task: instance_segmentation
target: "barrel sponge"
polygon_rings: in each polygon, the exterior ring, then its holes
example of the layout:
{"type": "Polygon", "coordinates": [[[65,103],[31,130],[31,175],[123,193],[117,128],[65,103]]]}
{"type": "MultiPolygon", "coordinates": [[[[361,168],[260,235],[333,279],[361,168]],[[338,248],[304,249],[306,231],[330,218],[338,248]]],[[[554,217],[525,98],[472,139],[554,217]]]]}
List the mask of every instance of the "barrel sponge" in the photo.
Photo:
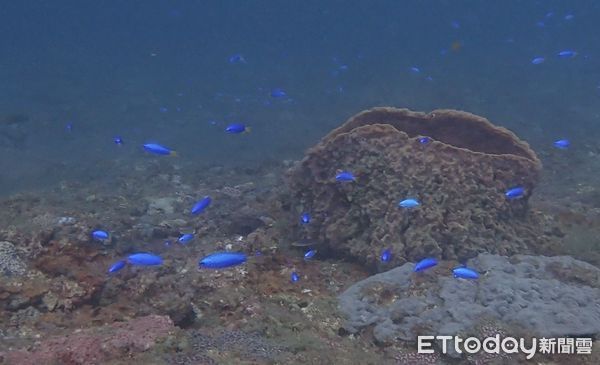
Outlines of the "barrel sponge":
{"type": "Polygon", "coordinates": [[[334,252],[372,264],[377,263],[382,249],[391,248],[395,265],[429,256],[460,260],[473,257],[482,252],[506,255],[542,250],[551,240],[544,232],[541,216],[529,210],[528,201],[541,173],[541,162],[529,145],[507,129],[493,125],[486,119],[466,112],[451,110],[437,110],[426,113],[388,107],[379,107],[361,112],[327,135],[287,172],[286,179],[297,209],[312,212],[313,219],[303,234],[325,245],[334,252]],[[506,189],[522,185],[526,191],[522,198],[510,200],[505,196],[506,189]],[[356,182],[337,182],[334,176],[341,170],[350,171],[356,176],[356,182]],[[398,202],[407,198],[416,198],[422,205],[411,209],[398,208],[398,202]],[[428,143],[422,143],[422,137],[429,137],[428,143]]]}

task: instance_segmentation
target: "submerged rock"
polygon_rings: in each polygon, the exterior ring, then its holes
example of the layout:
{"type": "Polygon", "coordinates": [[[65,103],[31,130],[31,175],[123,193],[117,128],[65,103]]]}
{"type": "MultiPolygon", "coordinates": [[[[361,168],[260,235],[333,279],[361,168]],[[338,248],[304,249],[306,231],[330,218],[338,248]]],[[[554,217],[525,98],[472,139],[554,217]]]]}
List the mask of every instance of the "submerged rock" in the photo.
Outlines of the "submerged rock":
{"type": "Polygon", "coordinates": [[[316,219],[305,227],[310,238],[322,242],[339,254],[353,258],[373,266],[377,264],[382,249],[389,248],[393,253],[392,263],[396,265],[430,256],[463,260],[484,251],[504,255],[536,252],[552,245],[554,238],[539,215],[529,211],[528,200],[540,177],[541,163],[533,150],[509,130],[495,126],[484,118],[464,112],[451,110],[437,110],[427,114],[392,108],[375,108],[360,113],[324,137],[318,144],[307,151],[307,156],[288,171],[288,182],[297,211],[310,211],[316,219]],[[524,195],[519,199],[508,200],[504,193],[515,185],[524,187],[524,195]],[[420,204],[410,210],[397,207],[400,200],[415,198],[420,204]],[[356,177],[355,181],[338,182],[335,177],[339,171],[349,171],[356,177]]]}
{"type": "Polygon", "coordinates": [[[468,266],[484,274],[477,280],[465,280],[452,278],[450,267],[441,265],[434,270],[422,273],[413,273],[413,264],[408,263],[389,271],[372,276],[353,285],[339,296],[340,309],[347,318],[343,328],[353,334],[368,326],[374,325],[373,335],[378,342],[385,343],[398,339],[415,342],[418,335],[451,335],[472,331],[484,321],[493,321],[526,331],[534,335],[549,337],[584,336],[600,335],[600,269],[567,256],[548,257],[540,256],[518,255],[511,258],[489,254],[481,254],[468,262],[468,266]]]}

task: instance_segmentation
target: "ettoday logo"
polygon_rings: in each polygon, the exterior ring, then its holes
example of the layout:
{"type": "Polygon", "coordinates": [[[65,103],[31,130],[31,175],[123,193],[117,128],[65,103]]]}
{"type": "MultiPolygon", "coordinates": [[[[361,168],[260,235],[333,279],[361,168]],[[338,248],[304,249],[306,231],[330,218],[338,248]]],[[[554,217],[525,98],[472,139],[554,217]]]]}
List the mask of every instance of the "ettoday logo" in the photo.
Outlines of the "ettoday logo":
{"type": "Polygon", "coordinates": [[[473,354],[483,351],[490,354],[516,354],[521,353],[526,354],[526,359],[531,359],[538,352],[545,354],[591,354],[592,348],[592,338],[539,338],[541,339],[533,338],[528,341],[522,338],[507,337],[501,338],[498,334],[492,337],[488,337],[482,340],[475,337],[469,337],[465,339],[459,336],[418,336],[417,341],[418,348],[417,349],[418,353],[427,354],[431,354],[435,352],[433,347],[434,341],[441,341],[441,352],[444,354],[448,353],[449,346],[453,346],[455,352],[460,354],[464,353],[473,354]]]}

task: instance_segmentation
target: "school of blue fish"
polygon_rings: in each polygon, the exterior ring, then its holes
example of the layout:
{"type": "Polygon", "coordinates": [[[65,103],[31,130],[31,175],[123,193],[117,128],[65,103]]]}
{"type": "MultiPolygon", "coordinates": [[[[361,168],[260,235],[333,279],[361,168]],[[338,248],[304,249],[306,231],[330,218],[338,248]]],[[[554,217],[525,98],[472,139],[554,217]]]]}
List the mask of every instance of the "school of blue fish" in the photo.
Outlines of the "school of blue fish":
{"type": "MultiPolygon", "coordinates": [[[[223,269],[241,265],[248,261],[248,256],[242,252],[232,252],[223,251],[211,253],[198,261],[198,267],[202,269],[223,269]]],[[[163,259],[158,255],[148,252],[141,252],[132,254],[123,259],[114,262],[108,269],[108,274],[114,274],[128,266],[159,266],[163,264],[163,259]]],[[[157,143],[147,143],[142,146],[147,153],[165,156],[176,156],[177,152],[170,148],[157,143]]],[[[480,277],[479,273],[474,269],[463,266],[452,269],[452,276],[459,279],[474,280],[480,277]]],[[[205,211],[212,203],[212,197],[204,196],[193,205],[190,211],[192,215],[198,215],[205,211]]],[[[336,183],[354,183],[358,181],[356,175],[348,170],[340,170],[333,176],[336,183]]],[[[436,266],[438,262],[435,258],[427,257],[416,263],[413,271],[418,274],[436,266]]],[[[509,200],[515,200],[523,197],[526,193],[526,189],[522,186],[509,187],[504,193],[505,198],[509,200]]],[[[409,197],[399,201],[398,208],[408,210],[417,209],[421,204],[420,199],[409,197]]],[[[232,134],[250,133],[250,128],[242,123],[232,123],[226,127],[225,132],[232,134]]],[[[109,232],[98,228],[91,233],[92,239],[98,241],[107,241],[110,237],[109,232]]],[[[389,249],[384,249],[380,254],[380,259],[383,264],[391,263],[393,252],[389,249]]],[[[193,233],[184,233],[176,241],[184,245],[193,241],[195,237],[193,233]]],[[[559,139],[552,144],[557,148],[562,150],[570,148],[570,142],[566,139],[559,139]]],[[[300,224],[305,225],[310,224],[312,219],[310,212],[303,212],[300,216],[300,224]]],[[[271,95],[275,98],[285,97],[287,95],[283,89],[276,88],[272,90],[271,95]]],[[[316,255],[318,250],[310,249],[304,255],[304,261],[311,261],[316,255]]],[[[418,137],[419,144],[428,145],[433,141],[429,136],[418,137]]],[[[295,283],[300,280],[300,275],[294,270],[290,277],[290,282],[295,283]]],[[[235,63],[246,62],[240,55],[230,57],[230,62],[235,63]]],[[[120,136],[116,136],[113,140],[115,144],[120,145],[124,143],[120,136]]],[[[543,62],[545,58],[539,57],[534,59],[531,63],[538,64],[543,62]]],[[[566,51],[560,57],[566,57],[571,54],[566,51]]],[[[72,131],[72,125],[68,124],[67,130],[72,131]]],[[[169,246],[172,241],[166,241],[164,246],[169,246]]]]}
{"type": "MultiPolygon", "coordinates": [[[[241,252],[228,252],[223,251],[211,253],[199,260],[197,267],[207,269],[223,269],[243,264],[248,261],[248,256],[241,252]]],[[[158,255],[148,252],[140,252],[131,254],[113,263],[108,270],[108,274],[114,274],[128,266],[159,266],[163,264],[163,259],[158,255]]],[[[145,152],[160,156],[177,156],[177,151],[156,141],[143,143],[141,147],[145,152]]],[[[358,174],[348,169],[340,169],[334,174],[333,181],[339,184],[362,183],[358,174]]],[[[519,185],[507,186],[503,194],[508,201],[518,200],[528,194],[526,187],[519,185]]],[[[421,199],[413,196],[403,198],[397,203],[397,207],[406,213],[419,208],[422,204],[421,199]]],[[[479,275],[475,269],[460,265],[452,270],[453,277],[463,279],[478,279],[479,275]]],[[[249,133],[251,129],[245,122],[231,122],[225,128],[224,133],[237,135],[249,133]]],[[[191,215],[198,215],[206,211],[212,204],[211,196],[204,196],[191,207],[190,211],[191,215]]],[[[426,257],[415,264],[414,273],[420,273],[437,266],[438,262],[434,257],[426,257]]],[[[103,229],[97,229],[91,232],[92,241],[104,242],[110,240],[111,233],[103,229]]],[[[280,87],[274,87],[267,92],[271,98],[278,99],[291,100],[287,91],[280,87]]],[[[577,56],[578,52],[572,49],[557,50],[553,56],[558,59],[571,59],[577,56]]],[[[231,65],[240,65],[247,64],[248,60],[241,54],[237,53],[230,56],[227,60],[231,65]]],[[[388,248],[384,248],[379,255],[381,263],[385,265],[393,261],[393,252],[388,248]]],[[[195,241],[195,233],[183,233],[175,241],[183,246],[195,241]]],[[[531,64],[538,66],[548,62],[552,55],[536,55],[529,60],[531,64]]],[[[552,145],[557,149],[566,150],[570,148],[571,144],[569,139],[562,138],[554,141],[552,145]]],[[[313,217],[308,210],[300,214],[300,224],[307,227],[312,221],[313,217]]],[[[349,66],[334,59],[338,65],[331,75],[336,76],[340,73],[348,71],[349,66]]],[[[429,136],[417,136],[417,141],[426,148],[435,141],[429,136]]],[[[310,249],[304,253],[304,260],[309,261],[315,258],[318,250],[310,249]]],[[[555,13],[548,13],[544,19],[536,23],[537,27],[545,27],[547,20],[553,17],[555,13]]],[[[125,143],[121,135],[113,136],[114,145],[121,146],[125,143]]],[[[422,74],[422,69],[417,66],[412,66],[407,69],[415,75],[422,74]]],[[[300,280],[300,275],[294,270],[289,278],[294,284],[300,280]]],[[[69,133],[73,132],[73,122],[68,122],[64,128],[69,133]]],[[[453,51],[461,48],[461,42],[456,42],[452,44],[453,51]]],[[[461,25],[456,21],[452,21],[451,26],[455,29],[460,29],[461,25]]],[[[571,14],[567,14],[564,19],[569,22],[575,17],[571,14]]],[[[162,113],[167,113],[169,109],[161,106],[158,110],[162,113]]],[[[164,242],[164,246],[170,246],[173,242],[169,240],[164,242]]],[[[443,49],[440,53],[444,55],[449,50],[443,49]]],[[[430,75],[425,80],[433,80],[430,75]]],[[[425,201],[427,196],[421,196],[425,201]]],[[[211,124],[216,125],[213,120],[211,124]]]]}

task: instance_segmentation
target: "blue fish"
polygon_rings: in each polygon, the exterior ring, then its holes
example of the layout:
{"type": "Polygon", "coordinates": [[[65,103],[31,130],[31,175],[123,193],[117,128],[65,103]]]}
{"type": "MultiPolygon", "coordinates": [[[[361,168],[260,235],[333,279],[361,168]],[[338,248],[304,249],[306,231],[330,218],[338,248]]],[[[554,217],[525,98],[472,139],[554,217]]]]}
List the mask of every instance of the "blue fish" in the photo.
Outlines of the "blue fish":
{"type": "Polygon", "coordinates": [[[356,181],[356,177],[350,172],[346,171],[342,171],[338,173],[337,174],[335,178],[337,182],[345,182],[356,181]]]}
{"type": "Polygon", "coordinates": [[[241,123],[233,123],[229,125],[228,125],[225,130],[227,133],[234,134],[246,133],[250,132],[250,128],[241,123]]]}
{"type": "Polygon", "coordinates": [[[279,88],[276,88],[272,90],[270,95],[274,98],[282,98],[287,96],[287,94],[283,89],[279,88]]]}
{"type": "Polygon", "coordinates": [[[228,58],[228,62],[231,64],[246,63],[246,61],[244,57],[240,54],[234,54],[228,58]]]}
{"type": "Polygon", "coordinates": [[[290,278],[292,283],[295,283],[299,281],[300,279],[299,275],[294,271],[293,273],[292,271],[290,278]]]}
{"type": "Polygon", "coordinates": [[[309,260],[311,259],[316,255],[317,251],[317,250],[312,249],[308,251],[304,254],[304,258],[305,260],[309,260]]]}
{"type": "Polygon", "coordinates": [[[301,223],[306,224],[310,223],[311,219],[310,213],[306,212],[301,215],[301,223]]]}
{"type": "Polygon", "coordinates": [[[178,238],[178,242],[183,243],[181,244],[186,244],[193,240],[194,236],[193,234],[183,234],[178,238]]]}
{"type": "Polygon", "coordinates": [[[143,145],[144,150],[151,153],[159,155],[165,155],[176,156],[176,152],[166,147],[159,144],[153,143],[147,143],[143,145]]]}
{"type": "Polygon", "coordinates": [[[124,260],[120,260],[112,264],[108,270],[108,273],[111,274],[119,271],[125,267],[126,263],[126,261],[124,260]]]}
{"type": "Polygon", "coordinates": [[[216,269],[221,268],[225,268],[235,266],[242,264],[247,261],[247,257],[244,253],[238,252],[216,252],[205,257],[199,261],[199,268],[212,268],[216,269]]]}
{"type": "Polygon", "coordinates": [[[93,239],[101,241],[106,240],[109,238],[109,233],[105,231],[101,230],[97,230],[92,232],[92,237],[93,239]]]}
{"type": "Polygon", "coordinates": [[[465,267],[459,267],[454,269],[453,270],[453,275],[455,278],[470,279],[475,279],[479,278],[479,274],[475,271],[472,269],[465,267]]]}
{"type": "Polygon", "coordinates": [[[124,143],[121,137],[120,136],[116,136],[113,138],[113,142],[118,145],[120,146],[121,145],[124,143]]]}
{"type": "Polygon", "coordinates": [[[419,143],[425,145],[429,143],[430,143],[431,139],[428,137],[423,137],[419,138],[419,143]]]}
{"type": "Polygon", "coordinates": [[[153,266],[160,265],[164,262],[160,256],[149,253],[137,253],[127,256],[127,262],[132,265],[145,266],[153,266]]]}
{"type": "Polygon", "coordinates": [[[159,111],[162,113],[164,113],[168,112],[168,108],[164,107],[159,107],[159,111]]]}
{"type": "Polygon", "coordinates": [[[434,258],[425,258],[418,262],[415,266],[413,271],[416,272],[420,272],[435,266],[438,264],[437,260],[434,258]]]}
{"type": "Polygon", "coordinates": [[[391,259],[392,254],[390,249],[384,249],[381,254],[380,257],[381,261],[385,263],[390,261],[391,259]]]}
{"type": "Polygon", "coordinates": [[[520,186],[518,186],[507,190],[505,193],[505,196],[509,199],[516,199],[520,198],[524,195],[525,191],[524,187],[520,186]]]}
{"type": "Polygon", "coordinates": [[[66,124],[65,129],[68,133],[72,132],[73,128],[73,124],[74,123],[70,122],[66,124]]]}
{"type": "Polygon", "coordinates": [[[531,60],[531,64],[538,65],[544,62],[545,60],[545,58],[543,57],[536,57],[531,60]]]}
{"type": "Polygon", "coordinates": [[[408,198],[410,199],[407,199],[400,201],[398,205],[399,207],[408,209],[416,207],[420,205],[419,201],[413,198],[408,198]]]}
{"type": "Polygon", "coordinates": [[[192,207],[191,212],[194,215],[199,214],[211,204],[212,200],[209,196],[206,196],[200,200],[192,207]]]}
{"type": "Polygon", "coordinates": [[[414,73],[420,73],[421,71],[418,67],[414,67],[414,66],[410,68],[410,71],[414,73]]]}
{"type": "Polygon", "coordinates": [[[572,58],[576,56],[577,54],[578,53],[572,50],[563,50],[558,53],[558,56],[562,58],[572,58]]]}
{"type": "Polygon", "coordinates": [[[554,146],[557,148],[562,149],[568,149],[570,146],[570,141],[566,139],[562,139],[554,142],[554,146]]]}

